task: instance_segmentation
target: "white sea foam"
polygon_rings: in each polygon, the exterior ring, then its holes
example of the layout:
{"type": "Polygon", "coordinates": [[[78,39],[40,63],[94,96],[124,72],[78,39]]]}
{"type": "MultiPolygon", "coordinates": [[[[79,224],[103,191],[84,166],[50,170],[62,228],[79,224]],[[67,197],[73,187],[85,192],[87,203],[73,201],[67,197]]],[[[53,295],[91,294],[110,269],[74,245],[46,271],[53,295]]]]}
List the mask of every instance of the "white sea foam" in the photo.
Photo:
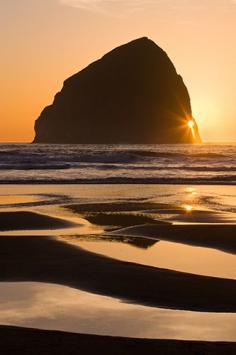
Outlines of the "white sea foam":
{"type": "Polygon", "coordinates": [[[224,144],[182,145],[89,145],[62,145],[0,144],[0,183],[17,183],[21,182],[36,183],[179,183],[236,184],[236,144],[224,144]]]}

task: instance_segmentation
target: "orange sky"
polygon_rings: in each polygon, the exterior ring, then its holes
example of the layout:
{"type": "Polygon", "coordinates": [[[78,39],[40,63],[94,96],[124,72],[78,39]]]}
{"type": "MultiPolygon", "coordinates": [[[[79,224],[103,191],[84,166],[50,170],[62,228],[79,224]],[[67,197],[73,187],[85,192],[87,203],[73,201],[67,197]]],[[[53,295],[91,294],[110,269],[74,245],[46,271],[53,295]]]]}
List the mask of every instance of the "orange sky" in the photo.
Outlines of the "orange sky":
{"type": "Polygon", "coordinates": [[[198,121],[203,139],[207,141],[236,141],[236,130],[235,126],[236,110],[235,94],[236,90],[236,1],[231,0],[88,0],[0,0],[0,20],[1,26],[0,37],[2,48],[0,59],[1,68],[0,142],[27,142],[32,140],[34,122],[44,107],[52,102],[54,94],[61,88],[64,79],[78,71],[88,64],[116,46],[142,36],[147,36],[152,39],[166,51],[183,77],[191,96],[194,115],[198,121]]]}

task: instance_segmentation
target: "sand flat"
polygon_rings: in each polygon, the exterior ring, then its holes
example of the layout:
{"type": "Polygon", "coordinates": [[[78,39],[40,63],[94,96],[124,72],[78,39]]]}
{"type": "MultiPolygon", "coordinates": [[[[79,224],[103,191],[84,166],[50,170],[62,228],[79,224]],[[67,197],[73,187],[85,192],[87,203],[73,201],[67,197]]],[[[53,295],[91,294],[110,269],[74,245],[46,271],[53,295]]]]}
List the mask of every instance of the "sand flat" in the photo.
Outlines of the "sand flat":
{"type": "Polygon", "coordinates": [[[112,354],[117,355],[157,355],[161,354],[170,355],[188,355],[193,354],[216,355],[235,355],[236,349],[236,343],[218,342],[202,342],[188,341],[135,339],[92,335],[66,333],[64,332],[40,330],[14,327],[0,326],[1,346],[1,351],[6,354],[42,355],[40,354],[61,355],[69,354],[71,355],[84,354],[95,355],[99,354],[108,355],[112,354]]]}
{"type": "MultiPolygon", "coordinates": [[[[208,277],[182,272],[117,260],[86,251],[56,237],[58,230],[50,230],[51,220],[29,222],[28,218],[25,224],[20,221],[19,215],[11,215],[8,226],[8,232],[0,232],[0,281],[12,282],[27,281],[43,282],[71,287],[75,289],[112,297],[135,304],[162,308],[164,311],[179,310],[218,313],[229,315],[236,312],[236,281],[217,277],[208,277]],[[18,223],[22,223],[21,235],[13,231],[18,223]]],[[[145,221],[153,217],[153,213],[162,217],[162,221],[175,223],[175,216],[180,214],[188,216],[181,206],[192,206],[194,209],[192,222],[200,221],[218,222],[218,226],[210,225],[174,225],[155,225],[156,229],[151,237],[142,230],[137,233],[135,245],[146,245],[145,238],[150,243],[160,240],[217,249],[234,254],[236,249],[235,244],[235,225],[223,224],[235,218],[231,204],[224,205],[226,195],[234,195],[235,188],[223,186],[220,191],[217,186],[197,186],[193,187],[168,185],[158,186],[138,185],[134,186],[108,185],[99,186],[95,185],[31,186],[16,186],[0,186],[0,190],[15,195],[19,193],[57,195],[57,201],[49,207],[34,204],[34,213],[48,217],[52,215],[63,221],[73,217],[73,213],[85,215],[90,204],[90,213],[100,213],[92,222],[101,223],[101,211],[116,213],[134,213],[148,217],[145,221]],[[82,206],[78,210],[68,209],[64,215],[64,208],[58,213],[60,205],[82,206]],[[202,208],[211,209],[214,213],[202,213],[194,212],[202,208]],[[222,213],[226,215],[221,219],[222,213]]],[[[211,354],[236,354],[235,344],[224,343],[153,341],[142,343],[132,339],[120,339],[126,343],[121,344],[116,338],[76,335],[75,346],[67,348],[73,342],[71,337],[67,342],[66,338],[68,334],[42,332],[33,330],[29,333],[24,329],[1,327],[0,334],[7,342],[3,344],[9,353],[22,353],[35,355],[35,344],[40,342],[39,353],[65,354],[69,348],[72,354],[80,348],[82,353],[105,353],[132,354],[156,354],[192,354],[196,353],[211,354]],[[48,338],[53,333],[60,345],[52,344],[53,340],[48,338]],[[90,341],[94,342],[94,347],[86,347],[90,341]],[[24,347],[17,337],[17,332],[24,343],[24,347]],[[11,344],[13,335],[17,344],[11,344]],[[25,347],[26,339],[29,347],[25,347]],[[99,347],[100,339],[103,345],[99,347]]],[[[29,206],[18,206],[18,212],[32,212],[29,206]]],[[[66,236],[70,229],[62,225],[59,234],[66,236]]],[[[91,234],[95,229],[102,238],[104,231],[96,229],[93,223],[90,229],[91,234]]],[[[111,238],[125,240],[119,232],[111,238]]],[[[80,227],[76,229],[79,233],[84,230],[80,227]]],[[[134,229],[129,240],[133,238],[134,229]]],[[[187,222],[184,218],[180,223],[187,222]]],[[[118,222],[124,225],[124,220],[118,222]]]]}
{"type": "Polygon", "coordinates": [[[86,250],[113,258],[118,260],[131,262],[154,267],[167,269],[199,275],[211,276],[215,277],[232,279],[236,280],[236,256],[216,249],[210,248],[197,247],[181,243],[162,241],[157,241],[147,247],[142,248],[142,244],[138,245],[135,238],[135,244],[132,244],[132,238],[130,237],[120,241],[119,240],[115,241],[115,238],[111,241],[102,237],[97,239],[88,237],[83,239],[75,237],[68,241],[86,250]]]}
{"type": "Polygon", "coordinates": [[[51,330],[58,330],[62,331],[89,334],[155,339],[195,340],[200,341],[236,341],[236,313],[198,312],[150,307],[137,304],[124,302],[118,299],[88,292],[62,285],[34,282],[0,282],[0,324],[51,330]]]}
{"type": "Polygon", "coordinates": [[[217,249],[235,254],[236,252],[236,224],[229,225],[225,224],[218,225],[210,224],[200,224],[170,225],[148,224],[130,227],[108,232],[106,234],[113,237],[120,236],[150,238],[181,243],[191,245],[217,249]]]}
{"type": "Polygon", "coordinates": [[[0,281],[37,281],[61,284],[88,291],[127,300],[141,304],[159,307],[212,312],[236,312],[236,281],[225,279],[195,275],[163,269],[144,266],[137,264],[119,261],[89,252],[53,238],[41,237],[8,237],[0,236],[0,281]]]}
{"type": "Polygon", "coordinates": [[[61,229],[70,227],[74,224],[69,221],[34,212],[28,211],[16,211],[12,212],[0,212],[0,231],[5,231],[28,230],[41,230],[45,229],[49,230],[56,229],[61,229]]]}

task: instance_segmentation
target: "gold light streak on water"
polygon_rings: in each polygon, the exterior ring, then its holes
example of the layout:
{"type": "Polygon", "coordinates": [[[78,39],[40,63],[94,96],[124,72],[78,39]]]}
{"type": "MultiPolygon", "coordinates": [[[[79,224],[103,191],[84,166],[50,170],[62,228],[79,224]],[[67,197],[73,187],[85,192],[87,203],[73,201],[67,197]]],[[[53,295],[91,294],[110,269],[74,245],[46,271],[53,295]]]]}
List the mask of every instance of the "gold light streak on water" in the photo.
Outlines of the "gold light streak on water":
{"type": "Polygon", "coordinates": [[[193,206],[191,205],[186,205],[182,207],[187,211],[185,212],[188,212],[189,213],[193,211],[193,206]]]}
{"type": "Polygon", "coordinates": [[[186,190],[186,192],[194,196],[195,196],[199,193],[197,193],[195,188],[191,187],[188,187],[186,190]]]}

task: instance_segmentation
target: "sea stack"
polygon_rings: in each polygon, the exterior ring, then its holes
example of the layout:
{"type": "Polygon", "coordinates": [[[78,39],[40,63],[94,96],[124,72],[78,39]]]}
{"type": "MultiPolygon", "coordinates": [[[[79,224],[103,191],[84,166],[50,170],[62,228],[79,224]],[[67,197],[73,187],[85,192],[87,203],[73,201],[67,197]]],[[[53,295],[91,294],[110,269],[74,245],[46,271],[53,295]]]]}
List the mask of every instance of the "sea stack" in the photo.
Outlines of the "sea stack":
{"type": "Polygon", "coordinates": [[[53,104],[44,109],[35,124],[35,136],[34,143],[102,144],[155,144],[162,143],[166,144],[183,143],[200,143],[201,139],[198,130],[197,124],[192,115],[191,104],[189,94],[181,76],[177,74],[175,67],[165,52],[151,40],[145,37],[118,47],[84,69],[66,80],[61,91],[56,94],[53,104]]]}

